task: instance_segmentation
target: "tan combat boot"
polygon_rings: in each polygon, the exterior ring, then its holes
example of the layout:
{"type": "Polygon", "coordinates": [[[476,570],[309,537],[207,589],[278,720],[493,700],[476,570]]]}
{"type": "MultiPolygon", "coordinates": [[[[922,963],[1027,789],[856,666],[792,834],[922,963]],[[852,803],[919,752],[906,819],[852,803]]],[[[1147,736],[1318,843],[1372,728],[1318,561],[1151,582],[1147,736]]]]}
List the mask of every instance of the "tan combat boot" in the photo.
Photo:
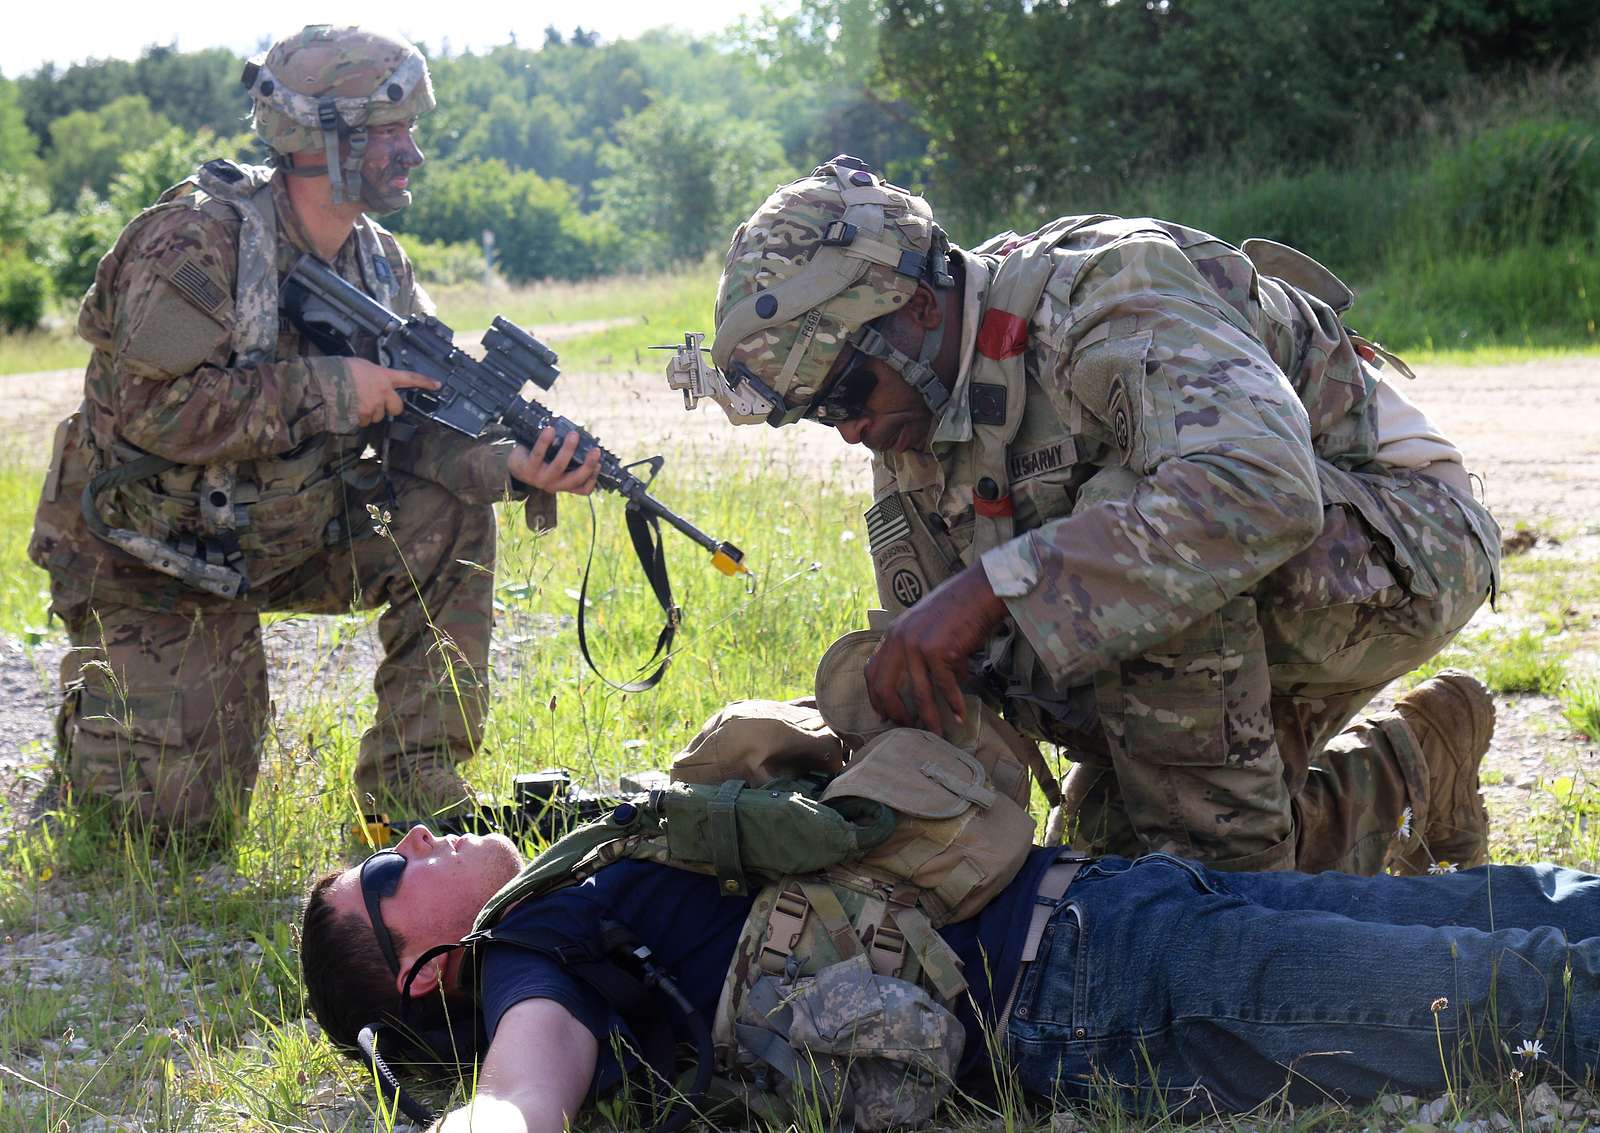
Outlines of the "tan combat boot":
{"type": "Polygon", "coordinates": [[[1471,868],[1487,861],[1488,819],[1479,790],[1479,768],[1494,732],[1495,708],[1489,691],[1475,676],[1447,668],[1397,699],[1395,710],[1413,734],[1427,766],[1430,790],[1420,844],[1397,856],[1392,865],[1394,873],[1419,874],[1442,867],[1471,868]]]}

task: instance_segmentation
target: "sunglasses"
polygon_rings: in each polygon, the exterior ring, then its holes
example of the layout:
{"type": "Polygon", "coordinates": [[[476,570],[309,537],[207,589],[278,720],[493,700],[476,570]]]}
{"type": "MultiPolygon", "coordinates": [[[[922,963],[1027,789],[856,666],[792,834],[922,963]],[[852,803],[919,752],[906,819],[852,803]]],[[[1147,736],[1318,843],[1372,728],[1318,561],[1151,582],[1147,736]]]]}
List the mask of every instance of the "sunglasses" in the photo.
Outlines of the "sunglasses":
{"type": "Polygon", "coordinates": [[[866,404],[877,384],[878,378],[871,364],[873,357],[857,349],[845,371],[814,400],[806,415],[810,419],[827,426],[832,427],[861,416],[866,412],[866,404]]]}
{"type": "Polygon", "coordinates": [[[369,914],[377,942],[388,965],[397,976],[401,971],[391,936],[383,921],[380,904],[382,898],[393,897],[408,861],[403,855],[393,850],[383,850],[372,855],[362,864],[359,875],[359,883],[365,907],[369,914]]]}

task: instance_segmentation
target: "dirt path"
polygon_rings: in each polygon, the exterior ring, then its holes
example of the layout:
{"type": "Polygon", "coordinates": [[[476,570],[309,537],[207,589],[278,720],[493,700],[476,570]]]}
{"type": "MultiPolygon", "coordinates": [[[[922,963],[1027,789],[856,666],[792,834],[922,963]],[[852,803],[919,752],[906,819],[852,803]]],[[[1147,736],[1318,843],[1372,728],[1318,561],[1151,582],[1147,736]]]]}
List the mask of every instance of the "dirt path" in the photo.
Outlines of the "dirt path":
{"type": "MultiPolygon", "coordinates": [[[[1576,532],[1563,546],[1530,552],[1600,559],[1600,357],[1576,357],[1491,367],[1425,366],[1404,393],[1468,454],[1469,467],[1483,476],[1488,502],[1507,532],[1519,525],[1576,532]]],[[[731,428],[712,404],[685,414],[681,400],[655,372],[614,375],[566,374],[548,400],[565,415],[586,423],[612,449],[625,457],[665,452],[719,469],[744,462],[770,474],[832,482],[863,498],[871,482],[864,454],[841,443],[833,432],[808,426],[779,430],[761,427],[731,428]]],[[[1558,703],[1549,697],[1501,696],[1500,724],[1488,764],[1500,782],[1488,789],[1491,809],[1503,824],[1527,813],[1539,779],[1593,761],[1592,745],[1579,741],[1562,721],[1558,703]]],[[[0,790],[15,799],[36,795],[48,757],[53,680],[63,645],[51,640],[29,653],[16,641],[0,641],[0,790]]],[[[80,376],[77,371],[60,371],[0,378],[8,407],[3,428],[6,447],[17,459],[42,460],[52,427],[78,400],[80,376]]],[[[275,628],[268,641],[276,673],[284,677],[302,666],[325,666],[314,618],[275,628]]],[[[356,647],[358,664],[340,668],[358,689],[371,677],[371,643],[356,647]]],[[[541,336],[559,337],[560,328],[541,328],[541,336]]],[[[1478,624],[1492,624],[1493,615],[1485,612],[1478,624]]],[[[278,690],[292,683],[275,678],[278,690]]]]}

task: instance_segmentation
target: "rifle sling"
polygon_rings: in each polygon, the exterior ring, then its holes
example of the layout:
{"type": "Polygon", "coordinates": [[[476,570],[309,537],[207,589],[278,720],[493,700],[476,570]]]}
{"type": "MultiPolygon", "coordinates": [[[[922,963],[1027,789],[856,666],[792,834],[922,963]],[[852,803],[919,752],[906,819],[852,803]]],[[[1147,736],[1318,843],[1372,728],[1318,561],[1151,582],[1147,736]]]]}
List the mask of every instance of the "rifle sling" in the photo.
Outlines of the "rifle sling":
{"type": "Polygon", "coordinates": [[[587,644],[586,621],[587,596],[595,546],[595,515],[590,501],[591,540],[578,602],[578,639],[582,656],[589,668],[607,685],[619,691],[633,693],[646,691],[656,686],[664,676],[671,661],[671,647],[681,616],[681,610],[674,604],[659,524],[656,518],[630,502],[625,509],[625,521],[636,556],[665,617],[651,657],[640,667],[641,671],[659,658],[659,664],[649,676],[628,682],[613,681],[600,670],[591,655],[587,644]]]}

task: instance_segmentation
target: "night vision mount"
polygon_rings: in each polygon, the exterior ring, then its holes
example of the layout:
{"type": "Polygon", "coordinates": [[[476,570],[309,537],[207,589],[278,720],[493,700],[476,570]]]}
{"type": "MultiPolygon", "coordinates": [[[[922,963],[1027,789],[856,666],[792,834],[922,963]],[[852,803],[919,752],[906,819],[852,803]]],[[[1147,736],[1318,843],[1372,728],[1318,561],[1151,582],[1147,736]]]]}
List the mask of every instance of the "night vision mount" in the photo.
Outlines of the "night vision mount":
{"type": "Polygon", "coordinates": [[[702,345],[704,333],[687,331],[681,344],[653,346],[652,349],[675,351],[667,366],[668,387],[682,392],[686,410],[693,410],[701,399],[715,400],[733,424],[774,423],[774,416],[782,417],[788,410],[781,397],[742,365],[736,365],[726,373],[718,369],[708,358],[702,345]]]}

